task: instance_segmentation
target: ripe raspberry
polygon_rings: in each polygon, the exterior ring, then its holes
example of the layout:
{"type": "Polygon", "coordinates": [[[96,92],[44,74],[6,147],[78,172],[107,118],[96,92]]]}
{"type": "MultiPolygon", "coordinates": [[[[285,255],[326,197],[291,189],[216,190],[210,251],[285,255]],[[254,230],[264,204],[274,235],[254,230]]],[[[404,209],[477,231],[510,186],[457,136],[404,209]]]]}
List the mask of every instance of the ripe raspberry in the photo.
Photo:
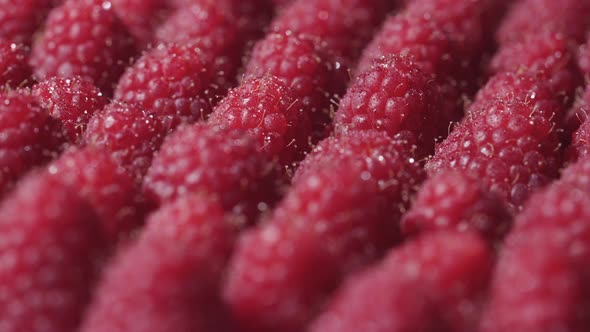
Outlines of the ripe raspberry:
{"type": "Polygon", "coordinates": [[[115,12],[121,20],[133,37],[145,48],[154,40],[154,34],[156,29],[169,15],[172,9],[168,1],[158,0],[111,0],[115,12]]]}
{"type": "Polygon", "coordinates": [[[310,125],[309,114],[304,113],[300,101],[296,99],[291,89],[287,87],[276,77],[268,75],[257,79],[245,80],[240,87],[229,91],[228,95],[218,104],[209,119],[209,124],[224,126],[231,129],[240,129],[247,130],[255,137],[259,150],[263,151],[271,157],[278,157],[282,165],[288,165],[296,161],[301,160],[307,148],[310,131],[310,125]]]}
{"type": "Polygon", "coordinates": [[[9,88],[15,88],[29,85],[32,81],[32,71],[28,63],[28,48],[21,44],[17,44],[5,39],[0,39],[0,87],[9,88]]]}
{"type": "Polygon", "coordinates": [[[125,72],[120,81],[115,92],[115,98],[137,107],[163,120],[171,131],[181,123],[190,123],[202,119],[211,112],[214,105],[230,86],[232,68],[224,68],[224,63],[213,63],[215,55],[202,53],[200,49],[193,47],[189,44],[161,44],[147,52],[131,67],[125,72]]]}
{"type": "Polygon", "coordinates": [[[205,192],[218,195],[225,210],[245,215],[252,222],[259,213],[259,207],[271,204],[276,195],[272,182],[274,165],[259,153],[255,140],[244,131],[207,125],[204,122],[180,128],[166,139],[159,152],[155,157],[144,181],[144,188],[147,196],[160,205],[192,192],[205,192]]]}
{"type": "Polygon", "coordinates": [[[285,85],[291,88],[296,98],[301,102],[304,113],[308,113],[311,119],[313,132],[312,143],[326,135],[327,127],[331,121],[331,111],[334,103],[332,99],[344,93],[348,79],[348,74],[343,64],[319,49],[315,42],[304,36],[288,32],[286,33],[273,33],[269,34],[255,46],[251,58],[246,67],[245,78],[254,78],[266,75],[273,75],[280,79],[285,85]]]}
{"type": "Polygon", "coordinates": [[[309,36],[321,43],[323,48],[339,57],[344,58],[346,63],[354,62],[381,23],[387,13],[396,5],[396,1],[380,0],[295,0],[276,17],[271,25],[271,31],[291,32],[309,36]]]}
{"type": "Polygon", "coordinates": [[[52,10],[47,20],[43,35],[34,43],[31,59],[35,74],[40,81],[56,76],[69,78],[78,75],[89,79],[107,95],[111,95],[116,81],[122,73],[130,60],[136,54],[135,42],[113,11],[110,2],[102,0],[66,0],[61,6],[52,10]]]}
{"type": "Polygon", "coordinates": [[[0,299],[0,330],[8,332],[30,331],[35,332],[59,332],[76,330],[83,312],[89,301],[98,261],[101,257],[105,247],[95,216],[79,197],[60,184],[56,179],[44,176],[34,175],[21,182],[15,192],[3,202],[0,208],[0,233],[2,237],[0,248],[4,264],[0,270],[0,291],[3,295],[0,299]]]}
{"type": "Polygon", "coordinates": [[[392,55],[377,60],[371,69],[357,77],[342,99],[335,118],[335,127],[336,133],[341,133],[375,129],[386,132],[392,136],[404,130],[408,130],[416,135],[419,155],[427,155],[433,152],[435,139],[447,133],[447,119],[443,119],[440,113],[440,102],[437,86],[430,77],[424,74],[414,65],[410,59],[402,56],[392,55]]]}
{"type": "Polygon", "coordinates": [[[513,209],[518,210],[533,191],[547,183],[549,179],[555,177],[561,162],[560,144],[555,127],[562,111],[558,102],[554,100],[544,100],[540,97],[534,102],[518,97],[532,94],[517,89],[518,85],[513,91],[513,98],[500,98],[481,103],[482,107],[476,112],[471,112],[461,123],[457,125],[447,139],[437,146],[435,155],[426,165],[427,170],[431,175],[446,169],[455,169],[463,171],[468,175],[483,181],[483,185],[501,196],[513,209]]]}
{"type": "Polygon", "coordinates": [[[141,232],[137,241],[121,251],[108,267],[80,331],[85,332],[110,331],[114,332],[199,331],[221,331],[222,317],[218,317],[221,313],[219,294],[220,281],[233,244],[233,232],[217,202],[210,197],[189,195],[161,208],[149,217],[145,230],[141,232]]]}
{"type": "Polygon", "coordinates": [[[34,36],[33,35],[42,23],[52,5],[50,0],[20,0],[15,2],[15,0],[0,0],[0,38],[5,38],[10,40],[15,43],[22,43],[29,46],[34,36]]]}
{"type": "Polygon", "coordinates": [[[55,77],[36,85],[33,89],[33,94],[38,100],[41,105],[49,111],[49,115],[58,120],[66,131],[69,141],[74,142],[80,141],[90,118],[94,113],[101,110],[107,103],[107,98],[103,96],[99,89],[90,82],[79,77],[67,78],[63,78],[55,77]]]}
{"type": "Polygon", "coordinates": [[[590,121],[587,120],[575,131],[573,135],[571,144],[568,148],[567,156],[569,161],[575,161],[581,158],[586,158],[590,153],[590,121]]]}
{"type": "Polygon", "coordinates": [[[160,147],[165,137],[170,130],[170,126],[162,122],[158,117],[136,105],[130,105],[119,102],[114,102],[106,106],[104,110],[96,114],[90,121],[84,137],[84,143],[89,146],[97,147],[110,153],[119,164],[124,167],[135,181],[139,184],[150,166],[154,155],[160,147]]]}
{"type": "Polygon", "coordinates": [[[500,44],[507,44],[524,40],[528,36],[538,34],[540,30],[543,32],[550,32],[561,33],[569,38],[573,38],[580,43],[584,41],[586,37],[586,32],[590,24],[590,3],[585,1],[571,0],[565,0],[556,2],[552,0],[524,0],[516,3],[510,10],[496,33],[496,37],[500,44]]]}
{"type": "Polygon", "coordinates": [[[507,207],[498,196],[487,191],[478,180],[472,179],[459,172],[450,171],[438,174],[423,184],[411,209],[403,216],[401,224],[402,230],[405,234],[412,235],[419,233],[447,229],[454,229],[461,232],[470,231],[476,231],[491,240],[498,240],[505,234],[509,227],[512,219],[507,207]]]}
{"type": "Polygon", "coordinates": [[[318,311],[326,298],[346,275],[363,267],[378,257],[398,239],[398,222],[402,211],[408,205],[409,197],[422,178],[422,170],[412,159],[407,142],[391,138],[384,133],[374,132],[365,132],[353,135],[345,135],[320,143],[310,160],[317,160],[318,168],[306,167],[307,172],[298,176],[287,195],[267,221],[257,228],[247,231],[241,239],[230,268],[228,283],[224,291],[225,297],[241,327],[247,331],[300,331],[318,311]],[[335,153],[340,150],[344,152],[342,157],[335,153]]]}
{"type": "Polygon", "coordinates": [[[85,149],[73,150],[68,151],[46,168],[46,172],[62,183],[76,190],[79,195],[95,210],[101,222],[101,226],[111,244],[121,238],[127,237],[129,233],[142,223],[146,207],[139,198],[139,193],[132,180],[125,172],[111,157],[107,152],[86,147],[85,149]]]}
{"type": "Polygon", "coordinates": [[[52,132],[53,127],[45,110],[41,108],[34,97],[26,90],[0,92],[0,196],[9,191],[13,185],[21,176],[34,167],[48,161],[54,157],[62,147],[63,139],[60,133],[52,132]]]}
{"type": "Polygon", "coordinates": [[[575,56],[577,45],[575,41],[567,39],[564,35],[557,33],[541,33],[525,37],[523,41],[506,45],[498,51],[491,61],[490,68],[491,73],[510,72],[522,72],[526,71],[543,73],[547,77],[543,80],[550,80],[553,92],[556,95],[563,96],[565,103],[571,103],[577,87],[583,84],[582,76],[578,72],[575,56]]]}
{"type": "Polygon", "coordinates": [[[425,235],[390,251],[389,255],[379,264],[349,279],[338,291],[325,311],[312,325],[310,332],[352,331],[433,331],[475,331],[481,304],[480,300],[488,281],[493,261],[491,252],[482,240],[472,234],[448,232],[439,232],[425,235]]]}
{"type": "Polygon", "coordinates": [[[586,77],[590,75],[590,36],[589,34],[588,38],[584,44],[580,47],[577,61],[580,69],[582,73],[586,77]]]}

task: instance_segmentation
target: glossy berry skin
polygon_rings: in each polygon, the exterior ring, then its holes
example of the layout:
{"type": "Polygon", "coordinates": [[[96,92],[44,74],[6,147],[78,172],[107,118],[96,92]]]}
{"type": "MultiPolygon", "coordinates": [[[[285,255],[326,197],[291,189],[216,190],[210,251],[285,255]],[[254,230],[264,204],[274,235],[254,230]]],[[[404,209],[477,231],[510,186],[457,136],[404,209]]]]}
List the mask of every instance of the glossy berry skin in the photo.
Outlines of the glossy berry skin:
{"type": "Polygon", "coordinates": [[[487,191],[478,180],[470,178],[460,172],[450,171],[438,174],[426,181],[421,187],[411,209],[403,215],[401,224],[402,230],[405,234],[410,235],[447,229],[451,229],[461,232],[476,232],[493,241],[500,239],[508,231],[512,218],[506,205],[498,196],[487,191]]]}
{"type": "Polygon", "coordinates": [[[172,10],[171,5],[169,1],[161,0],[111,0],[115,12],[131,34],[143,49],[153,42],[156,28],[167,18],[172,10]]]}
{"type": "Polygon", "coordinates": [[[22,44],[17,44],[7,39],[0,38],[0,88],[9,89],[14,89],[19,87],[28,86],[32,83],[32,70],[28,63],[29,57],[29,49],[22,44]]]}
{"type": "Polygon", "coordinates": [[[243,233],[233,257],[224,294],[226,300],[241,329],[245,331],[299,331],[318,313],[326,299],[345,276],[363,267],[374,260],[398,239],[399,234],[397,229],[401,210],[408,204],[408,199],[421,179],[422,173],[418,165],[412,161],[407,142],[393,140],[383,133],[367,132],[328,140],[321,143],[311,155],[322,160],[318,168],[307,167],[306,172],[294,178],[292,187],[267,220],[257,227],[243,233]],[[343,156],[335,154],[339,149],[350,152],[343,156]]]}
{"type": "Polygon", "coordinates": [[[311,332],[353,331],[391,332],[430,331],[475,331],[481,301],[480,300],[490,276],[493,263],[491,251],[482,240],[473,234],[444,231],[424,235],[416,239],[411,240],[400,247],[392,249],[383,261],[364,271],[349,278],[334,296],[322,314],[311,324],[311,332]]]}
{"type": "Polygon", "coordinates": [[[33,35],[43,22],[51,6],[51,0],[27,0],[14,2],[14,0],[2,0],[0,3],[0,37],[5,38],[16,43],[22,43],[29,46],[34,36],[33,35]]]}
{"type": "Polygon", "coordinates": [[[520,96],[532,96],[533,91],[526,92],[515,89],[510,98],[498,98],[485,101],[479,104],[481,108],[469,113],[463,121],[455,127],[447,139],[437,146],[435,154],[426,165],[427,170],[431,175],[446,169],[457,169],[472,177],[482,180],[484,185],[497,194],[510,205],[511,209],[519,210],[530,194],[556,176],[561,163],[560,144],[555,128],[562,111],[560,103],[552,99],[546,100],[536,94],[534,99],[520,98],[520,96]]]}
{"type": "Polygon", "coordinates": [[[216,125],[235,130],[247,130],[255,139],[260,150],[272,158],[277,158],[282,164],[287,166],[296,161],[301,160],[309,144],[308,139],[311,133],[309,114],[305,113],[300,102],[294,95],[293,91],[277,78],[268,74],[257,79],[246,80],[238,87],[229,91],[228,95],[218,104],[208,120],[210,125],[216,125]]]}
{"type": "Polygon", "coordinates": [[[4,294],[0,300],[0,329],[9,332],[25,331],[40,332],[72,332],[76,331],[84,310],[90,299],[91,291],[96,275],[96,269],[105,247],[97,220],[91,209],[72,191],[60,184],[57,179],[36,174],[22,181],[12,195],[5,200],[0,207],[0,228],[1,232],[0,251],[7,263],[0,270],[0,291],[4,294]]]}
{"type": "Polygon", "coordinates": [[[233,78],[229,76],[232,69],[228,71],[223,62],[220,64],[212,63],[215,54],[207,54],[189,44],[171,44],[166,45],[161,44],[147,52],[132,66],[125,72],[120,81],[115,92],[115,98],[131,105],[135,105],[141,109],[161,119],[171,131],[182,123],[189,123],[204,119],[211,112],[213,107],[230,86],[230,82],[233,78]]]}
{"type": "Polygon", "coordinates": [[[417,137],[418,155],[426,155],[432,153],[436,139],[446,134],[447,130],[446,122],[440,111],[441,102],[436,83],[427,75],[421,72],[412,62],[410,58],[394,55],[376,60],[370,69],[357,77],[342,99],[334,120],[336,134],[342,133],[369,130],[377,130],[386,132],[391,136],[405,130],[413,133],[417,137]]]}
{"type": "Polygon", "coordinates": [[[270,206],[277,196],[273,182],[275,165],[262,155],[256,142],[247,132],[230,128],[222,128],[201,123],[182,127],[166,138],[159,152],[155,157],[144,181],[145,195],[159,205],[190,193],[203,192],[218,195],[224,209],[245,216],[248,222],[253,222],[259,213],[259,206],[270,206]]]}
{"type": "Polygon", "coordinates": [[[65,130],[69,141],[75,143],[80,142],[89,120],[92,115],[101,110],[106,105],[108,100],[96,86],[89,81],[79,77],[65,78],[54,77],[35,85],[33,89],[33,94],[44,108],[48,110],[50,116],[58,121],[65,130]]]}
{"type": "Polygon", "coordinates": [[[85,332],[111,331],[142,332],[178,331],[183,332],[202,330],[225,331],[222,326],[229,323],[223,313],[218,294],[221,278],[232,247],[234,234],[231,226],[225,218],[221,206],[212,197],[196,195],[188,195],[172,203],[164,206],[149,217],[146,226],[135,241],[121,251],[108,265],[80,331],[85,332]]]}
{"type": "Polygon", "coordinates": [[[140,183],[150,165],[154,155],[158,150],[171,128],[161,121],[158,117],[136,105],[131,105],[119,102],[112,102],[90,120],[83,141],[85,145],[102,149],[111,154],[116,161],[127,170],[133,179],[140,183]]]}
{"type": "Polygon", "coordinates": [[[32,50],[31,61],[37,80],[44,80],[55,76],[67,78],[78,76],[90,79],[105,95],[111,95],[116,82],[136,53],[135,42],[125,27],[114,12],[110,2],[101,0],[66,0],[62,5],[52,10],[47,20],[43,34],[35,43],[32,50]]]}
{"type": "MultiPolygon", "coordinates": [[[[332,99],[344,93],[348,79],[348,74],[343,63],[323,51],[316,42],[304,35],[289,32],[285,33],[271,33],[255,45],[251,57],[246,66],[244,78],[254,78],[266,75],[274,75],[293,91],[295,97],[300,101],[304,113],[308,114],[311,120],[313,133],[310,142],[315,143],[326,135],[332,117],[331,113],[334,107],[332,99]]],[[[306,152],[310,147],[302,149],[306,152]]]]}
{"type": "Polygon", "coordinates": [[[53,132],[55,128],[51,122],[47,113],[27,90],[0,92],[0,196],[8,192],[20,177],[34,167],[50,160],[62,149],[63,137],[61,131],[53,132]]]}
{"type": "Polygon", "coordinates": [[[116,244],[119,240],[128,237],[133,230],[142,224],[146,206],[139,197],[139,193],[131,177],[113,159],[109,153],[98,149],[85,148],[83,149],[72,149],[63,153],[60,157],[45,168],[45,172],[61,183],[70,187],[80,195],[96,213],[99,219],[102,230],[110,244],[116,244]]]}

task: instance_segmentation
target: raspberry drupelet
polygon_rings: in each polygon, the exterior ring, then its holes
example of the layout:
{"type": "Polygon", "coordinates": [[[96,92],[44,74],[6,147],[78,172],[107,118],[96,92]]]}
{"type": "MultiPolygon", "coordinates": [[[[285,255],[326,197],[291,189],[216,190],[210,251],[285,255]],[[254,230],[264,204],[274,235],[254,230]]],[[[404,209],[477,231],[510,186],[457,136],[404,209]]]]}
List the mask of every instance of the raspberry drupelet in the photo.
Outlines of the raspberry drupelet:
{"type": "Polygon", "coordinates": [[[77,330],[83,312],[90,300],[99,261],[103,256],[106,246],[96,217],[83,200],[56,179],[35,173],[20,182],[14,193],[0,205],[0,252],[8,264],[3,264],[0,270],[0,291],[3,295],[0,299],[0,330],[7,332],[29,331],[34,332],[73,332],[77,330]]]}
{"type": "Polygon", "coordinates": [[[96,213],[99,219],[102,230],[110,244],[117,244],[120,240],[124,240],[129,237],[131,232],[141,225],[148,206],[140,197],[139,189],[135,185],[132,179],[106,151],[89,148],[83,149],[72,149],[64,153],[56,160],[47,166],[44,171],[49,175],[76,191],[96,213]]]}
{"type": "Polygon", "coordinates": [[[0,89],[11,89],[28,86],[33,83],[32,74],[32,70],[28,63],[29,59],[29,49],[22,44],[18,44],[8,39],[0,38],[0,89]]]}
{"type": "Polygon", "coordinates": [[[442,136],[446,136],[448,127],[440,109],[442,103],[436,83],[427,75],[423,73],[415,66],[410,58],[396,55],[389,55],[375,61],[371,68],[357,77],[342,99],[334,119],[336,134],[342,133],[369,130],[376,130],[383,131],[392,136],[404,130],[410,131],[417,137],[418,155],[425,156],[433,152],[435,141],[442,136]]]}
{"type": "Polygon", "coordinates": [[[306,166],[304,172],[297,175],[290,190],[269,217],[259,226],[243,233],[231,262],[224,295],[239,326],[245,331],[300,331],[318,312],[326,299],[344,277],[376,259],[399,239],[398,223],[402,212],[408,205],[410,197],[423,177],[422,169],[413,161],[409,142],[401,139],[393,139],[381,132],[364,132],[329,139],[319,144],[309,158],[317,167],[306,166]]]}
{"type": "Polygon", "coordinates": [[[448,171],[436,175],[425,182],[419,191],[411,209],[403,215],[401,227],[404,234],[411,235],[447,229],[452,229],[462,232],[477,232],[490,241],[498,241],[505,235],[511,225],[512,217],[507,206],[501,198],[485,189],[480,181],[471,178],[457,171],[448,171]]]}
{"type": "Polygon", "coordinates": [[[503,87],[492,79],[483,90],[482,96],[499,88],[510,93],[496,98],[483,98],[477,103],[478,108],[469,112],[460,124],[455,126],[448,138],[437,146],[435,154],[425,166],[430,176],[446,169],[455,169],[463,171],[468,175],[482,180],[485,187],[498,194],[508,203],[513,212],[518,211],[531,193],[556,177],[561,163],[561,148],[557,130],[557,126],[563,113],[563,108],[553,95],[546,92],[548,87],[533,85],[535,89],[546,89],[543,93],[536,94],[535,90],[519,90],[529,84],[503,87]],[[548,94],[549,99],[542,98],[548,94]]]}
{"type": "Polygon", "coordinates": [[[124,168],[136,182],[140,184],[152,161],[154,155],[160,147],[165,137],[171,130],[171,126],[158,117],[137,105],[132,105],[115,101],[108,105],[91,119],[83,140],[84,145],[101,149],[111,154],[116,161],[124,168]]]}
{"type": "Polygon", "coordinates": [[[275,163],[261,153],[255,139],[245,131],[227,127],[212,126],[205,123],[199,123],[182,127],[167,137],[149,169],[144,181],[144,191],[148,198],[160,205],[193,192],[204,192],[219,196],[224,210],[244,216],[246,222],[252,223],[260,212],[271,206],[277,198],[275,173],[277,169],[275,163]]]}
{"type": "Polygon", "coordinates": [[[333,297],[324,311],[311,325],[310,332],[360,331],[391,332],[404,332],[417,331],[432,332],[451,331],[462,332],[475,331],[480,313],[483,295],[491,274],[493,263],[492,252],[485,242],[473,234],[444,231],[425,235],[409,241],[400,247],[392,249],[383,261],[349,278],[333,297]]]}
{"type": "Polygon", "coordinates": [[[311,126],[309,114],[305,113],[300,102],[294,95],[293,91],[279,79],[269,74],[256,79],[245,80],[239,87],[229,91],[228,95],[218,104],[208,120],[210,125],[216,125],[234,129],[246,130],[255,137],[259,149],[272,158],[277,158],[283,166],[289,166],[294,162],[302,159],[308,145],[308,138],[311,134],[311,126]]]}
{"type": "Polygon", "coordinates": [[[50,116],[58,121],[65,130],[69,141],[75,143],[80,142],[85,131],[90,117],[95,113],[101,110],[107,103],[107,99],[96,86],[89,81],[79,77],[66,78],[54,77],[38,84],[33,87],[33,94],[41,105],[48,110],[50,116]]]}
{"type": "Polygon", "coordinates": [[[122,249],[106,268],[80,331],[85,332],[152,332],[175,331],[180,332],[203,331],[225,331],[224,324],[228,324],[228,316],[224,315],[219,296],[220,281],[234,241],[234,230],[218,202],[212,196],[188,195],[161,208],[149,217],[146,225],[135,241],[122,249]]]}
{"type": "Polygon", "coordinates": [[[0,38],[5,38],[14,42],[29,45],[33,39],[33,35],[43,22],[52,5],[51,0],[22,0],[18,1],[10,0],[0,0],[0,38]]]}

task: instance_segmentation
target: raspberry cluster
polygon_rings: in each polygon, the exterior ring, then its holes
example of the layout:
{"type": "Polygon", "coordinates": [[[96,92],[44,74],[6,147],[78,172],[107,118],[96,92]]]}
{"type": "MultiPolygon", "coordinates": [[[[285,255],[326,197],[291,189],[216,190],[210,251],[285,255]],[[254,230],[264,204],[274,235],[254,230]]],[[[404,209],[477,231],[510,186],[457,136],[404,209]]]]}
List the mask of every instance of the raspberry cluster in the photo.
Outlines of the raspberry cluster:
{"type": "Polygon", "coordinates": [[[0,0],[0,332],[190,332],[199,331],[242,332],[356,331],[379,332],[582,332],[590,329],[590,121],[590,87],[583,87],[590,74],[590,2],[575,0],[63,0],[0,0]]]}

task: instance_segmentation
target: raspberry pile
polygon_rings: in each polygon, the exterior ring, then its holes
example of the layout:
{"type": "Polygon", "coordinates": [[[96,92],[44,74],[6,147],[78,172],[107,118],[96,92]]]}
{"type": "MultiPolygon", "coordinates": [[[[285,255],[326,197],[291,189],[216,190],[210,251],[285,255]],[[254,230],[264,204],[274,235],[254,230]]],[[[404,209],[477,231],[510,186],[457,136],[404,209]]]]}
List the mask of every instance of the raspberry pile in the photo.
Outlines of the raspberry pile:
{"type": "Polygon", "coordinates": [[[372,332],[583,332],[590,329],[590,87],[590,1],[573,0],[0,0],[0,332],[301,332],[361,331],[372,332]]]}

